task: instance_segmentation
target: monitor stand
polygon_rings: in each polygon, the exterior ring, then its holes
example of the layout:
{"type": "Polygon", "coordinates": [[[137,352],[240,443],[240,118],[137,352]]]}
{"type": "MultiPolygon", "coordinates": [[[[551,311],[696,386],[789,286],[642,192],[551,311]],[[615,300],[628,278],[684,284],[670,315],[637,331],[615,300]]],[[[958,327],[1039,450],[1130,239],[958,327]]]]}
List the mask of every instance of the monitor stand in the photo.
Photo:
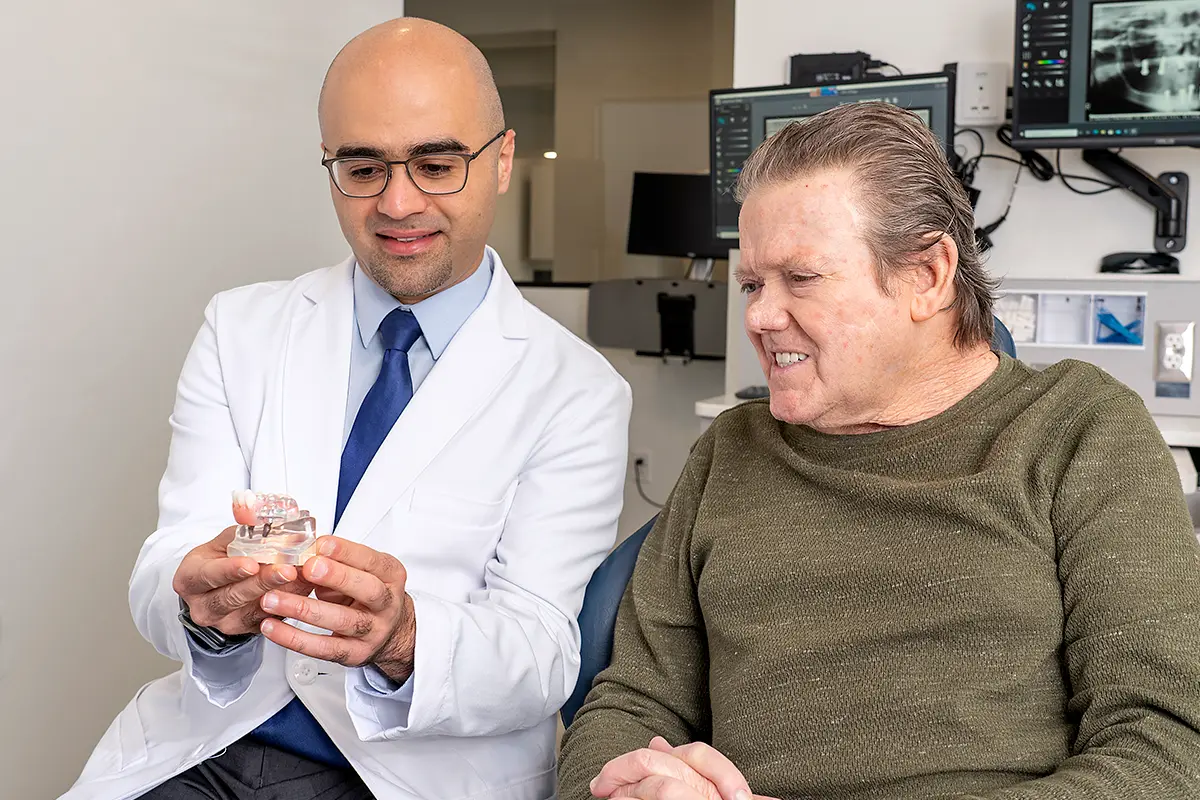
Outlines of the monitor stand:
{"type": "Polygon", "coordinates": [[[691,280],[711,281],[713,275],[715,258],[692,258],[689,267],[687,278],[691,280]]]}
{"type": "MultiPolygon", "coordinates": [[[[1081,156],[1085,162],[1156,209],[1154,248],[1156,253],[1167,255],[1182,251],[1186,245],[1189,180],[1185,172],[1163,172],[1156,178],[1110,149],[1084,149],[1081,156]]],[[[1114,254],[1113,261],[1120,260],[1114,257],[1127,254],[1114,254]]]]}
{"type": "Polygon", "coordinates": [[[1141,274],[1179,274],[1179,260],[1175,256],[1159,253],[1120,252],[1108,255],[1102,259],[1100,271],[1106,273],[1141,274]]]}

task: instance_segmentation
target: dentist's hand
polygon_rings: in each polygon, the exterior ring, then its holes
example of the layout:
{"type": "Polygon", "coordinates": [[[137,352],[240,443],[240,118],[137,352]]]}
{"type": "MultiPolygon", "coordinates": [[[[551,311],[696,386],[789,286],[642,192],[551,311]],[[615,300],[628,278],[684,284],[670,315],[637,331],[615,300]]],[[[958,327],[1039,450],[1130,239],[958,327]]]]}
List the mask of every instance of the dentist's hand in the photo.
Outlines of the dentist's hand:
{"type": "Polygon", "coordinates": [[[304,597],[273,591],[262,597],[261,606],[266,615],[297,620],[330,631],[332,635],[318,635],[269,618],[262,623],[261,630],[268,639],[290,650],[316,658],[352,667],[372,664],[394,681],[402,683],[412,674],[415,644],[416,624],[413,601],[406,591],[406,569],[395,557],[332,535],[317,540],[317,555],[306,562],[301,571],[302,579],[316,586],[316,598],[304,597]]]}
{"type": "Polygon", "coordinates": [[[248,557],[228,557],[226,549],[234,537],[235,527],[230,526],[210,541],[195,548],[185,556],[174,576],[172,588],[187,604],[192,620],[199,625],[216,628],[226,635],[233,635],[257,632],[263,620],[270,616],[260,607],[260,600],[269,591],[307,595],[314,588],[299,578],[296,567],[288,565],[263,565],[248,557]]]}

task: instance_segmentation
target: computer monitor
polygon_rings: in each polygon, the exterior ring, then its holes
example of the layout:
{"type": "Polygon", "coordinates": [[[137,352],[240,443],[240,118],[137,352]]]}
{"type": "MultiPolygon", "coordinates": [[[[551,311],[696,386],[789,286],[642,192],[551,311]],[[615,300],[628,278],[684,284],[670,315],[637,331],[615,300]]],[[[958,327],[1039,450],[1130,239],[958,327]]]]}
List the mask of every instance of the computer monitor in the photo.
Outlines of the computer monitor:
{"type": "Polygon", "coordinates": [[[713,234],[712,219],[711,183],[709,175],[635,172],[628,227],[627,250],[628,254],[705,259],[727,258],[732,243],[716,239],[713,234]]]}
{"type": "Polygon", "coordinates": [[[1095,0],[1016,0],[1016,49],[1013,98],[1013,146],[1018,149],[1049,148],[1115,148],[1145,146],[1200,145],[1200,0],[1138,0],[1106,2],[1095,0]]]}
{"type": "Polygon", "coordinates": [[[738,206],[733,197],[733,187],[745,161],[756,147],[791,121],[808,117],[843,104],[870,101],[886,101],[913,111],[940,137],[949,153],[953,152],[954,76],[950,71],[817,86],[786,86],[716,90],[710,93],[711,165],[713,207],[712,212],[716,238],[735,241],[738,236],[738,206]]]}

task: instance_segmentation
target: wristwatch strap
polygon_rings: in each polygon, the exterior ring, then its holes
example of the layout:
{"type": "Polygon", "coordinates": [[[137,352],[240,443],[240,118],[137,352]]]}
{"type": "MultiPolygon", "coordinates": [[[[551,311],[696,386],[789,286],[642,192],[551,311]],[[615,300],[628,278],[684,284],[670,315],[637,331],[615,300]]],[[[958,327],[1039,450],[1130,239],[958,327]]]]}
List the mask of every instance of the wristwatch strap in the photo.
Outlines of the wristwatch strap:
{"type": "Polygon", "coordinates": [[[199,625],[192,620],[189,609],[185,601],[180,597],[180,610],[178,618],[193,642],[201,649],[214,654],[220,654],[231,650],[253,639],[256,634],[225,634],[215,627],[199,625]]]}

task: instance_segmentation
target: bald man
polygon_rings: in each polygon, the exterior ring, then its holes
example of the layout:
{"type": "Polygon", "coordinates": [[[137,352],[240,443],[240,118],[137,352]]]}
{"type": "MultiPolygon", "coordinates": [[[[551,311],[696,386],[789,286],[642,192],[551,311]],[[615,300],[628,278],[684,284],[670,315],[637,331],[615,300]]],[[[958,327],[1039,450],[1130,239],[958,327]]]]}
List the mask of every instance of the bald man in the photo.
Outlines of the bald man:
{"type": "Polygon", "coordinates": [[[109,728],[66,799],[423,798],[538,800],[554,794],[556,712],[574,687],[579,664],[577,617],[587,580],[614,540],[623,494],[630,398],[628,386],[600,356],[523,300],[486,238],[511,174],[514,146],[487,62],[465,38],[431,22],[401,19],[373,28],[347,44],[329,69],[319,102],[322,156],[337,217],[352,254],[344,263],[287,282],[253,285],[216,295],[179,377],[167,470],[161,482],[159,529],[144,543],[130,582],[130,601],[137,628],[158,651],[182,663],[180,671],[145,686],[109,728]],[[287,493],[312,512],[324,533],[301,567],[231,556],[230,490],[287,493]]]}

